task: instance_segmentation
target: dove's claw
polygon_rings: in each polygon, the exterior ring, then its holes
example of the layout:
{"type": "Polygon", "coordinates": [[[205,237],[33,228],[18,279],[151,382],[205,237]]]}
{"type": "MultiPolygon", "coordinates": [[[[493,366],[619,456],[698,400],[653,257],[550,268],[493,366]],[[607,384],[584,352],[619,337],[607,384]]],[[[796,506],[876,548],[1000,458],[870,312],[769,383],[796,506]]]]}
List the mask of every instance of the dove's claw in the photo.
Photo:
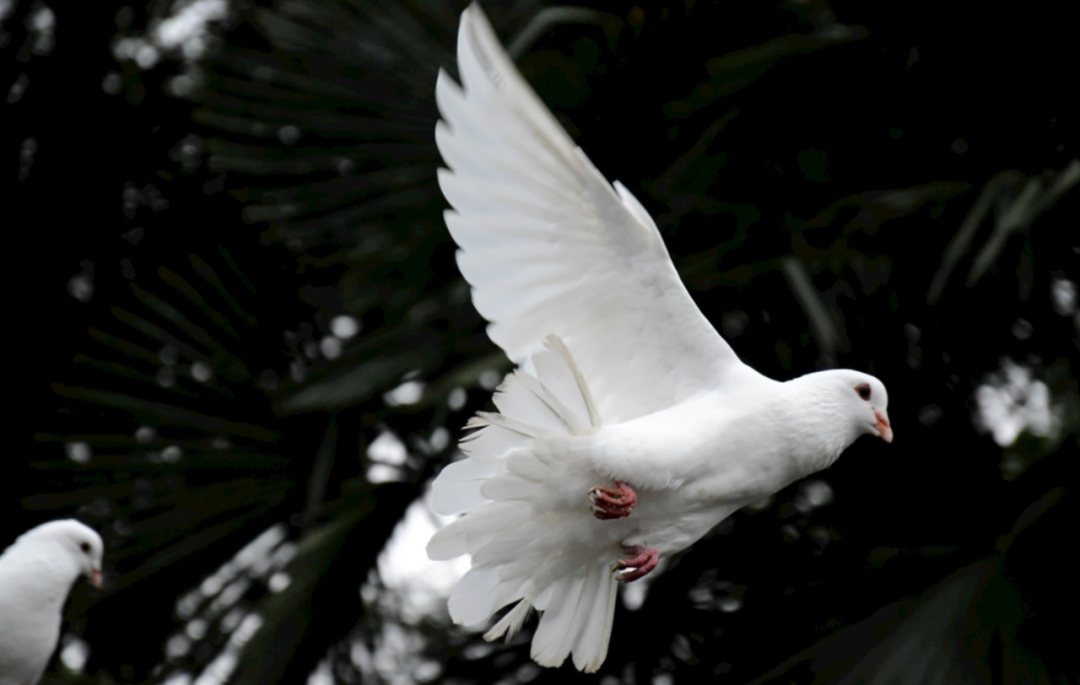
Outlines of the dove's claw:
{"type": "Polygon", "coordinates": [[[619,560],[616,565],[616,579],[621,582],[631,582],[639,579],[649,574],[658,565],[660,554],[658,550],[634,545],[636,546],[624,546],[623,551],[629,558],[619,560]]]}
{"type": "Polygon", "coordinates": [[[589,490],[588,496],[595,517],[602,520],[607,520],[628,517],[637,502],[636,492],[624,482],[616,480],[616,489],[595,486],[589,490]]]}

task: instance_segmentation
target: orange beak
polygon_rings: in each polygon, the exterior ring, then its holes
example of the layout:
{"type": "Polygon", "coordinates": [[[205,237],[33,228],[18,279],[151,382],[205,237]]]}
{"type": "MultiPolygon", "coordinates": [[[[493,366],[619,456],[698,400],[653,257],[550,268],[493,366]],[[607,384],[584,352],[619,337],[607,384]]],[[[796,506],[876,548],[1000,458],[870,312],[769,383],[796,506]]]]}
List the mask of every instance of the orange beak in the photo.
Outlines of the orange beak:
{"type": "Polygon", "coordinates": [[[874,412],[876,419],[876,427],[881,438],[887,443],[891,443],[893,439],[893,432],[887,415],[884,410],[875,410],[874,412]]]}
{"type": "Polygon", "coordinates": [[[103,582],[102,572],[98,569],[93,569],[91,573],[90,581],[94,586],[98,588],[102,588],[103,582]]]}

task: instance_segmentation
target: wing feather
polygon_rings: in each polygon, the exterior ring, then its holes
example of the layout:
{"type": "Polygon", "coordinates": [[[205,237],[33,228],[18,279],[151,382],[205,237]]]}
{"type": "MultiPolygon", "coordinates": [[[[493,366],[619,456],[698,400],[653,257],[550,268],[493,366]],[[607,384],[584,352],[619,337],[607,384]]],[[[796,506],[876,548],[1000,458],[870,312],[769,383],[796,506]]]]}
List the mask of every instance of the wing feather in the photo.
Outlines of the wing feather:
{"type": "Polygon", "coordinates": [[[524,363],[550,333],[563,338],[595,399],[597,409],[607,422],[626,421],[676,404],[702,391],[734,383],[750,371],[697,309],[675,270],[655,224],[639,201],[622,184],[611,185],[574,143],[513,66],[477,4],[463,11],[458,41],[458,62],[463,86],[441,72],[435,90],[442,118],[435,138],[448,169],[440,170],[439,184],[453,208],[446,213],[447,226],[460,248],[458,264],[473,289],[474,306],[490,322],[489,335],[515,363],[524,363]]]}

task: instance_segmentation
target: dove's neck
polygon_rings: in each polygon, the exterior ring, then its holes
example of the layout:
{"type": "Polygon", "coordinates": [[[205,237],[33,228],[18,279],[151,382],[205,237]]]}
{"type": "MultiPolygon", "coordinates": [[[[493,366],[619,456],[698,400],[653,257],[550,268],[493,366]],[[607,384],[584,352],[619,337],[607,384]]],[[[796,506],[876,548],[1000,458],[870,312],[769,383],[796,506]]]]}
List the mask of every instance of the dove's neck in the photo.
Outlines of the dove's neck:
{"type": "Polygon", "coordinates": [[[833,381],[818,374],[808,374],[787,382],[784,403],[785,424],[790,428],[791,452],[804,476],[828,468],[859,435],[849,418],[833,381]]]}

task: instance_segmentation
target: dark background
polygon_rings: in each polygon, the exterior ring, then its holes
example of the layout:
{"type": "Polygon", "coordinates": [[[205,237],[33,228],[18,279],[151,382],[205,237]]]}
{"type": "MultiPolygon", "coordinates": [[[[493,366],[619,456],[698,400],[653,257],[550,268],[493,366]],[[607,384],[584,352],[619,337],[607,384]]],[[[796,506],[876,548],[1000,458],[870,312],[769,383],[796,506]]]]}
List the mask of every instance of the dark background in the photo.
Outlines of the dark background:
{"type": "MultiPolygon", "coordinates": [[[[489,402],[481,372],[509,366],[489,341],[456,271],[435,180],[433,81],[440,65],[451,70],[459,2],[349,3],[234,3],[197,63],[166,51],[150,70],[115,55],[116,40],[139,37],[168,11],[168,4],[73,3],[54,6],[54,34],[26,29],[43,5],[18,2],[4,20],[4,202],[11,269],[8,329],[14,443],[5,460],[1,546],[40,521],[74,514],[103,531],[112,578],[105,592],[76,587],[69,626],[91,645],[84,675],[49,675],[58,682],[159,682],[178,672],[200,673],[236,630],[228,609],[260,612],[265,623],[239,654],[230,682],[302,682],[323,658],[339,682],[418,681],[570,680],[571,670],[538,672],[527,664],[528,631],[509,647],[486,648],[441,616],[404,620],[373,565],[393,528],[453,450],[432,436],[444,425],[455,438],[468,415],[489,402]],[[275,523],[298,548],[265,569],[235,568],[233,594],[209,586],[186,614],[176,603],[275,523]],[[368,443],[388,430],[409,448],[390,482],[371,482],[368,443]],[[362,325],[336,358],[319,351],[335,317],[347,313],[362,325]],[[383,398],[406,378],[425,382],[421,401],[397,407],[383,398]],[[166,644],[193,617],[205,623],[167,657],[166,644]],[[268,592],[269,577],[283,569],[293,580],[285,591],[268,592]],[[87,464],[70,458],[74,444],[91,449],[87,464]],[[71,290],[92,280],[92,296],[81,302],[71,290]],[[195,86],[177,97],[179,75],[195,86]]],[[[998,13],[978,3],[809,2],[585,3],[597,12],[542,12],[542,2],[486,7],[498,29],[530,81],[604,173],[625,183],[652,212],[695,299],[747,363],[779,379],[831,365],[866,369],[887,383],[896,442],[860,441],[821,477],[828,501],[797,484],[760,510],[739,513],[663,570],[636,612],[620,607],[604,676],[626,681],[835,682],[1069,682],[1077,675],[1075,565],[1077,431],[1078,126],[1073,29],[1062,3],[1026,3],[998,13]],[[1000,446],[976,418],[978,388],[997,388],[1014,418],[1039,405],[1045,389],[1053,421],[1000,446]]]]}

